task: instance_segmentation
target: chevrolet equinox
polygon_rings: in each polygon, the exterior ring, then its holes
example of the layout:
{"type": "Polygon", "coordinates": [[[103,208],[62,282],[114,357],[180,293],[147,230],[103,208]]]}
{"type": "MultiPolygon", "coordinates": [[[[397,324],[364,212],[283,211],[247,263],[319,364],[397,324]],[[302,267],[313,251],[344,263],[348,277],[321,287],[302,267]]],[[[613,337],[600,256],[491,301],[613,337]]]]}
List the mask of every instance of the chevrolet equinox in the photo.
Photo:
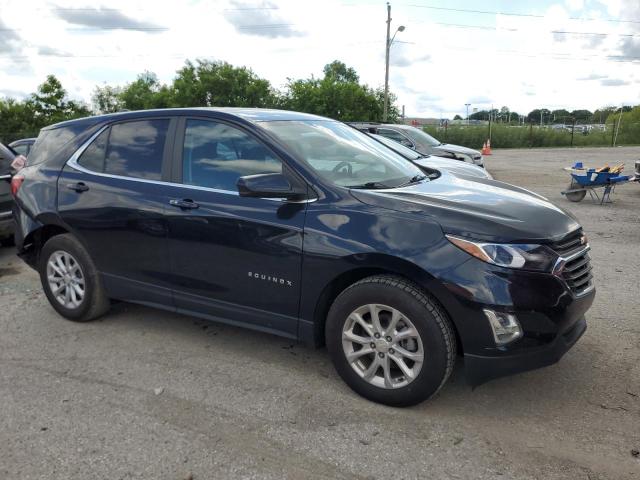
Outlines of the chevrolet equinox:
{"type": "Polygon", "coordinates": [[[473,386],[490,379],[555,363],[586,331],[585,315],[595,295],[586,239],[576,219],[542,197],[518,187],[488,179],[448,174],[428,175],[384,145],[344,123],[302,113],[258,109],[192,108],[128,112],[78,119],[43,128],[30,154],[29,165],[13,177],[11,187],[15,200],[16,241],[19,255],[38,271],[46,297],[59,314],[73,321],[88,321],[106,313],[112,299],[134,302],[284,336],[317,346],[326,345],[337,372],[352,389],[371,400],[394,406],[413,405],[436,394],[450,376],[458,353],[463,354],[466,377],[473,386]]]}

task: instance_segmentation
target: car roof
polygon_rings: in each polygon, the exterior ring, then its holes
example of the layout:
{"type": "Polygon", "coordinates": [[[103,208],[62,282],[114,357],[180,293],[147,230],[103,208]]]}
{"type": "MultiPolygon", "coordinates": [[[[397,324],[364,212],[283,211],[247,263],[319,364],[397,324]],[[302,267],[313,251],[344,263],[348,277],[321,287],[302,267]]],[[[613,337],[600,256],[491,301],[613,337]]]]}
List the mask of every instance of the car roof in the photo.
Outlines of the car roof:
{"type": "Polygon", "coordinates": [[[279,120],[285,121],[306,120],[333,120],[328,118],[315,115],[292,111],[273,109],[230,107],[194,107],[190,108],[174,108],[128,111],[80,118],[58,123],[44,128],[43,130],[58,128],[72,125],[77,126],[84,124],[88,127],[95,124],[113,120],[122,120],[140,118],[152,116],[173,114],[188,115],[200,115],[204,112],[216,112],[238,117],[250,122],[274,121],[279,120]]]}

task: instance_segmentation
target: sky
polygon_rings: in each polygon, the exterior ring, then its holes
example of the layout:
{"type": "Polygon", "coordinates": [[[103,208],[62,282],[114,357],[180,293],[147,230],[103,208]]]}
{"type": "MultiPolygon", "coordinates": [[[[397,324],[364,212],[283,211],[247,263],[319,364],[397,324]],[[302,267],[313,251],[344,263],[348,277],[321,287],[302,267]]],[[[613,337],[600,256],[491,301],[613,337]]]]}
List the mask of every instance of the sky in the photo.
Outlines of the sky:
{"type": "MultiPolygon", "coordinates": [[[[175,0],[170,2],[141,0],[78,1],[73,0],[0,0],[0,97],[23,98],[34,91],[49,73],[57,76],[72,98],[89,102],[96,85],[124,85],[146,70],[156,73],[161,81],[169,82],[187,59],[223,60],[238,66],[246,66],[278,88],[284,88],[288,80],[322,75],[322,66],[337,59],[356,69],[362,82],[372,87],[383,86],[386,25],[386,1],[380,0],[175,0]]],[[[524,114],[535,108],[572,109],[640,104],[640,0],[392,0],[392,34],[402,24],[406,30],[397,33],[390,53],[390,87],[408,116],[444,118],[467,114],[465,104],[470,103],[470,111],[506,106],[524,114]]]]}

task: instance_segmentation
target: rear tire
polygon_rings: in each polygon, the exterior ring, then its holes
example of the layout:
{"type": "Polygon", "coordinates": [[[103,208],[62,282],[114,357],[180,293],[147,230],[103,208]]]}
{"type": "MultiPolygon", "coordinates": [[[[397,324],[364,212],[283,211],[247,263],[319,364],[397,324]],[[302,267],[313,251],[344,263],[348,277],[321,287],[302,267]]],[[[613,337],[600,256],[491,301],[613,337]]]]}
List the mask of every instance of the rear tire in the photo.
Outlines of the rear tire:
{"type": "Polygon", "coordinates": [[[453,328],[444,311],[434,299],[412,282],[400,277],[388,275],[380,275],[366,278],[350,286],[337,297],[329,311],[326,327],[326,341],[331,358],[338,373],[351,388],[364,397],[376,402],[392,406],[408,406],[417,404],[437,394],[451,374],[456,359],[456,342],[453,328]]]}
{"type": "Polygon", "coordinates": [[[110,303],[106,295],[99,275],[91,259],[82,244],[70,234],[62,234],[50,238],[45,244],[40,253],[38,268],[43,289],[52,307],[61,315],[70,320],[78,322],[86,322],[99,317],[108,311],[110,303]]]}

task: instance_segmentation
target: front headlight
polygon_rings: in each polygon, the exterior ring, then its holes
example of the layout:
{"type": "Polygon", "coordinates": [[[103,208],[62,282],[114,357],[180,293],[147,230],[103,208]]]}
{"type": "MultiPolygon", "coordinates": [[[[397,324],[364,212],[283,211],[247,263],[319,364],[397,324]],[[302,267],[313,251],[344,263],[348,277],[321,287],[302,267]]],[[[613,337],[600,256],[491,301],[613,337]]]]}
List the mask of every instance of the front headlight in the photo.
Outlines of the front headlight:
{"type": "Polygon", "coordinates": [[[532,244],[512,244],[488,243],[472,241],[447,234],[446,237],[451,243],[473,256],[485,262],[503,267],[543,272],[552,272],[555,265],[559,257],[556,253],[544,245],[532,244]]]}

